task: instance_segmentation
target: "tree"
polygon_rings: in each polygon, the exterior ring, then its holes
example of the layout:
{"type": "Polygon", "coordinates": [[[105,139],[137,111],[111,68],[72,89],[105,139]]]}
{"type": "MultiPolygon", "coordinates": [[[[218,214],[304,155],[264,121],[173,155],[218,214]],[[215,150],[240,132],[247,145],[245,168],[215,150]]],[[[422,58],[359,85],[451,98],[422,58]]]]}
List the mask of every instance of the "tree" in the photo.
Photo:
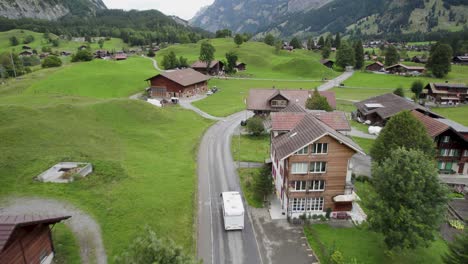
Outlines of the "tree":
{"type": "Polygon", "coordinates": [[[265,198],[271,194],[272,194],[274,188],[271,176],[271,169],[272,171],[271,165],[265,164],[264,164],[260,172],[257,176],[258,177],[254,177],[253,186],[254,191],[255,189],[255,194],[259,200],[265,200],[265,198]]]}
{"type": "Polygon", "coordinates": [[[394,94],[404,98],[405,96],[404,91],[402,87],[400,87],[396,88],[393,92],[394,94]]]}
{"type": "Polygon", "coordinates": [[[375,141],[370,151],[370,155],[375,163],[379,163],[383,161],[385,157],[387,157],[390,151],[398,148],[399,147],[405,147],[408,149],[416,149],[421,151],[429,157],[434,157],[435,153],[434,143],[423,124],[408,111],[403,111],[392,117],[387,123],[375,141]]]}
{"type": "Polygon", "coordinates": [[[88,49],[78,50],[72,58],[72,62],[87,61],[91,61],[93,59],[93,55],[88,49]]]}
{"type": "Polygon", "coordinates": [[[211,63],[214,59],[215,48],[207,41],[205,41],[201,44],[199,60],[206,63],[207,67],[208,69],[211,63]]]}
{"type": "Polygon", "coordinates": [[[155,263],[162,264],[201,264],[191,256],[185,254],[183,249],[175,244],[172,240],[162,240],[158,238],[155,232],[148,227],[146,227],[144,233],[138,237],[129,245],[128,249],[115,258],[114,262],[118,264],[128,264],[126,263],[139,264],[155,263]]]}
{"type": "Polygon", "coordinates": [[[362,69],[362,68],[364,65],[364,51],[363,47],[362,42],[360,39],[359,41],[355,42],[354,46],[355,64],[355,68],[358,69],[362,69]]]}
{"type": "Polygon", "coordinates": [[[105,40],[101,38],[100,40],[99,38],[98,44],[101,50],[103,48],[105,40]]]}
{"type": "Polygon", "coordinates": [[[278,54],[279,54],[282,48],[282,42],[278,40],[277,42],[276,40],[275,47],[275,53],[278,54]]]}
{"type": "Polygon", "coordinates": [[[12,54],[8,52],[5,52],[0,55],[0,67],[3,67],[5,75],[7,75],[7,77],[15,77],[20,76],[26,73],[26,70],[21,60],[17,54],[12,54]]]}
{"type": "Polygon", "coordinates": [[[428,159],[427,155],[419,150],[415,149],[406,150],[403,146],[388,151],[385,159],[379,164],[375,163],[372,168],[373,179],[372,183],[376,193],[369,198],[367,206],[369,211],[368,220],[371,229],[380,232],[384,235],[384,241],[388,249],[414,249],[421,246],[427,247],[434,238],[434,233],[438,230],[446,211],[447,191],[443,185],[439,182],[438,173],[433,159],[428,159]]]}
{"type": "Polygon", "coordinates": [[[331,34],[328,34],[325,40],[325,45],[328,43],[330,46],[331,47],[333,46],[334,42],[333,38],[331,34]]]}
{"type": "Polygon", "coordinates": [[[318,91],[316,87],[311,98],[309,97],[306,102],[306,108],[312,110],[316,110],[333,111],[332,107],[330,106],[326,97],[321,95],[318,91]]]}
{"type": "Polygon", "coordinates": [[[322,54],[322,58],[324,59],[328,59],[330,57],[331,51],[331,46],[329,42],[326,42],[324,47],[323,47],[321,52],[322,54]]]}
{"type": "Polygon", "coordinates": [[[385,64],[386,66],[390,66],[398,63],[400,59],[399,54],[396,48],[392,45],[390,45],[385,51],[385,64]]]}
{"type": "Polygon", "coordinates": [[[296,37],[294,37],[290,42],[290,46],[291,46],[295,49],[301,49],[302,46],[298,38],[296,37]]]}
{"type": "Polygon", "coordinates": [[[314,41],[310,36],[307,41],[307,48],[308,50],[312,50],[315,49],[315,43],[314,41]]]}
{"type": "Polygon", "coordinates": [[[247,126],[246,126],[249,133],[253,134],[255,136],[259,136],[264,133],[265,129],[263,122],[263,120],[259,117],[255,116],[247,120],[247,126]]]}
{"type": "Polygon", "coordinates": [[[417,80],[413,82],[411,86],[411,90],[415,95],[416,99],[418,99],[420,98],[420,94],[422,93],[424,86],[422,82],[423,81],[417,80]]]}
{"type": "Polygon", "coordinates": [[[217,38],[222,38],[231,37],[232,35],[232,31],[228,29],[224,29],[216,31],[215,36],[217,38]]]}
{"type": "Polygon", "coordinates": [[[341,43],[341,39],[339,31],[337,34],[336,32],[336,36],[333,43],[333,46],[337,48],[338,49],[340,49],[341,43]]]}
{"type": "Polygon", "coordinates": [[[60,67],[62,64],[62,62],[60,58],[56,56],[52,55],[50,55],[43,60],[42,64],[42,68],[60,67]]]}
{"type": "Polygon", "coordinates": [[[320,36],[320,37],[317,44],[319,46],[322,48],[324,47],[325,43],[323,36],[320,36]]]}
{"type": "Polygon", "coordinates": [[[244,39],[242,35],[238,34],[236,34],[234,38],[234,41],[238,48],[239,46],[240,48],[240,46],[244,41],[244,39]]]}
{"type": "Polygon", "coordinates": [[[344,68],[348,66],[354,66],[355,64],[355,56],[354,51],[347,41],[343,41],[341,44],[340,50],[339,48],[336,55],[336,64],[340,67],[344,68]]]}
{"type": "Polygon", "coordinates": [[[178,61],[179,63],[178,67],[183,68],[187,68],[189,67],[188,60],[188,59],[182,56],[180,56],[178,61]]]}
{"type": "Polygon", "coordinates": [[[155,53],[151,47],[148,51],[147,56],[150,57],[154,57],[155,55],[155,53]]]}
{"type": "Polygon", "coordinates": [[[51,40],[52,46],[57,47],[59,47],[60,43],[60,41],[57,37],[56,39],[51,40]]]}
{"type": "Polygon", "coordinates": [[[451,47],[446,44],[437,43],[431,50],[429,58],[427,63],[427,67],[432,73],[432,74],[438,78],[442,78],[450,72],[451,68],[451,61],[453,52],[451,47]]]}
{"type": "Polygon", "coordinates": [[[23,41],[23,44],[27,44],[32,43],[35,39],[33,35],[27,35],[23,41]]]}
{"type": "Polygon", "coordinates": [[[167,70],[176,68],[179,66],[179,62],[174,51],[170,51],[169,54],[164,55],[162,63],[163,67],[167,70]]]}
{"type": "Polygon", "coordinates": [[[268,34],[265,36],[264,43],[268,45],[273,46],[275,45],[275,38],[272,34],[268,34]]]}
{"type": "Polygon", "coordinates": [[[19,41],[17,37],[15,36],[10,37],[9,39],[11,46],[15,46],[19,45],[19,41]]]}
{"type": "Polygon", "coordinates": [[[446,264],[455,264],[468,263],[468,231],[464,231],[464,233],[457,236],[454,239],[448,246],[449,251],[444,255],[442,257],[443,262],[446,264]]]}
{"type": "Polygon", "coordinates": [[[235,72],[235,68],[238,58],[237,54],[233,51],[231,51],[225,54],[225,55],[227,63],[226,68],[226,72],[229,73],[233,73],[235,72]]]}

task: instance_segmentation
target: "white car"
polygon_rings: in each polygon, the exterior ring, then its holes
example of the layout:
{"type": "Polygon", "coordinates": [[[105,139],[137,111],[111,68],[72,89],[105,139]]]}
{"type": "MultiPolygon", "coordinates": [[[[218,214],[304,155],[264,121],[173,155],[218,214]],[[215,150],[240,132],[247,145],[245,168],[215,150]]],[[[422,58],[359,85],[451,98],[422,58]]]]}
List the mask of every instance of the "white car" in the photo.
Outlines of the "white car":
{"type": "Polygon", "coordinates": [[[209,91],[205,94],[208,96],[212,95],[214,93],[211,91],[209,91]]]}

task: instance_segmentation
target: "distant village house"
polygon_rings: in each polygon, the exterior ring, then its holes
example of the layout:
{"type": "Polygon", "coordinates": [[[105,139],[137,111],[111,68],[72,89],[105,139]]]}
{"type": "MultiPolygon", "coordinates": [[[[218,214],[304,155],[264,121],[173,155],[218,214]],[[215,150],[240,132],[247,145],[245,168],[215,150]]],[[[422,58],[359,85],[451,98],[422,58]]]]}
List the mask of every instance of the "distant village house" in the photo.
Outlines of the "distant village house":
{"type": "Polygon", "coordinates": [[[381,72],[385,71],[385,67],[384,64],[378,61],[375,62],[367,66],[366,67],[366,71],[377,72],[381,72]]]}
{"type": "Polygon", "coordinates": [[[213,60],[208,67],[206,62],[198,61],[193,64],[192,64],[191,68],[194,70],[206,75],[213,75],[211,76],[219,75],[224,69],[224,65],[221,61],[215,60],[213,60]]]}
{"type": "Polygon", "coordinates": [[[150,97],[164,98],[179,97],[188,97],[206,92],[208,88],[208,84],[207,82],[210,78],[206,75],[200,73],[192,69],[188,68],[187,69],[173,70],[163,72],[146,80],[149,81],[150,86],[147,90],[150,97]]]}
{"type": "Polygon", "coordinates": [[[460,103],[468,103],[468,86],[464,84],[458,83],[429,83],[424,89],[423,93],[421,95],[422,98],[426,98],[427,100],[436,104],[447,105],[456,105],[460,103]]]}
{"type": "Polygon", "coordinates": [[[426,71],[425,67],[415,66],[409,66],[402,64],[397,64],[387,67],[386,69],[390,74],[403,75],[418,75],[422,74],[426,71]]]}

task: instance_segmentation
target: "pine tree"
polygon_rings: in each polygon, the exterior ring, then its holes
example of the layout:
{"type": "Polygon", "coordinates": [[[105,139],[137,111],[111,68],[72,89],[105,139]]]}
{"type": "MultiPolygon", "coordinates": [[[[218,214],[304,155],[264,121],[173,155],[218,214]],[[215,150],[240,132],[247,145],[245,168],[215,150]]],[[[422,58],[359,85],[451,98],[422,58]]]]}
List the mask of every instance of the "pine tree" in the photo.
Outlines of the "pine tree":
{"type": "Polygon", "coordinates": [[[309,97],[306,102],[306,108],[312,110],[316,110],[333,111],[332,107],[330,106],[326,97],[321,95],[318,91],[316,87],[311,98],[309,97]]]}
{"type": "Polygon", "coordinates": [[[317,45],[321,47],[319,48],[323,48],[325,44],[325,42],[323,36],[320,36],[319,40],[318,41],[317,45]]]}
{"type": "Polygon", "coordinates": [[[398,51],[393,45],[390,45],[385,51],[385,64],[386,66],[390,66],[398,63],[400,59],[398,51]]]}
{"type": "Polygon", "coordinates": [[[340,48],[341,44],[341,37],[339,32],[337,33],[336,34],[333,45],[335,47],[338,49],[340,48]]]}
{"type": "Polygon", "coordinates": [[[300,49],[302,46],[300,42],[297,37],[295,37],[291,40],[290,45],[291,46],[295,49],[300,49]]]}
{"type": "Polygon", "coordinates": [[[326,42],[324,47],[322,47],[322,58],[324,59],[328,59],[330,57],[331,51],[331,46],[329,42],[326,42]]]}
{"type": "Polygon", "coordinates": [[[348,66],[354,66],[355,64],[355,56],[354,51],[349,44],[345,41],[344,40],[341,44],[340,50],[339,48],[336,55],[336,64],[340,67],[344,68],[348,66]]]}
{"type": "Polygon", "coordinates": [[[364,65],[364,51],[363,47],[362,42],[360,39],[359,41],[355,42],[354,46],[355,64],[355,68],[358,69],[362,69],[362,68],[364,65]]]}

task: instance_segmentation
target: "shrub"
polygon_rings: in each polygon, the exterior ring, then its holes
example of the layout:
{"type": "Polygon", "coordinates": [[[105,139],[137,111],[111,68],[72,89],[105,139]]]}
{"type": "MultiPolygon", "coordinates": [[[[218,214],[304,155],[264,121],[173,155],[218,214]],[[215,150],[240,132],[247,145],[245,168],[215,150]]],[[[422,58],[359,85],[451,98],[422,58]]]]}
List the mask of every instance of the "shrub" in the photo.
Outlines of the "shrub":
{"type": "Polygon", "coordinates": [[[345,263],[344,258],[341,252],[337,250],[335,250],[330,257],[330,264],[343,264],[345,263]]]}
{"type": "Polygon", "coordinates": [[[52,55],[50,55],[43,60],[42,65],[43,68],[60,67],[62,64],[62,62],[60,58],[56,56],[52,55]]]}
{"type": "Polygon", "coordinates": [[[27,35],[23,41],[24,44],[28,44],[34,41],[35,37],[34,39],[34,36],[30,35],[27,35]]]}
{"type": "Polygon", "coordinates": [[[72,62],[89,61],[91,61],[93,58],[93,56],[89,50],[85,49],[81,50],[79,50],[72,58],[72,62]]]}
{"type": "Polygon", "coordinates": [[[262,118],[258,117],[253,117],[248,120],[247,121],[247,131],[255,136],[259,136],[264,133],[265,129],[262,118]]]}
{"type": "Polygon", "coordinates": [[[326,218],[329,219],[330,219],[330,217],[332,210],[331,208],[327,208],[326,211],[326,218]]]}

